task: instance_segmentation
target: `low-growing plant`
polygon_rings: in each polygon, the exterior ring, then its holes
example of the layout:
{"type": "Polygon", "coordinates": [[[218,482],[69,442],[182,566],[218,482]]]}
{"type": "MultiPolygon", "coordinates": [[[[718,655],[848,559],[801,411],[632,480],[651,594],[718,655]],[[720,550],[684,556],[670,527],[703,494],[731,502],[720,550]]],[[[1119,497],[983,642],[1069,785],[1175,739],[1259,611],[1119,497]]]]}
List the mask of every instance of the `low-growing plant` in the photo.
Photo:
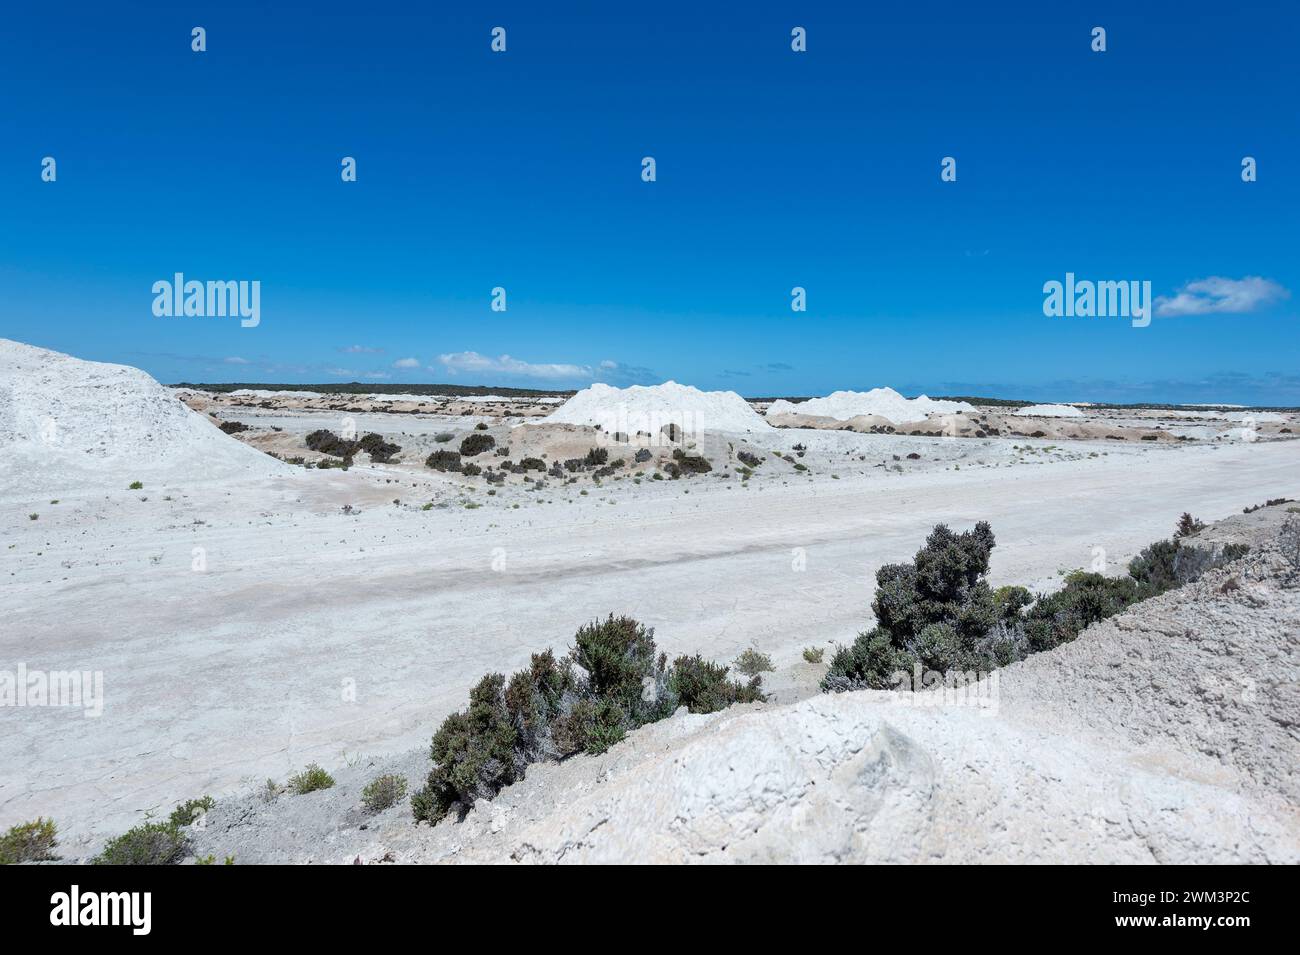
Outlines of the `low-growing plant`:
{"type": "Polygon", "coordinates": [[[212,809],[216,802],[209,794],[200,798],[188,800],[176,808],[170,815],[170,822],[175,826],[180,827],[192,825],[203,815],[212,809]]]}
{"type": "Polygon", "coordinates": [[[476,432],[465,437],[462,441],[460,447],[460,454],[466,457],[473,456],[485,452],[494,448],[496,443],[494,438],[490,435],[476,432]]]}
{"type": "Polygon", "coordinates": [[[1184,512],[1180,517],[1176,525],[1174,536],[1175,540],[1185,537],[1191,536],[1199,532],[1205,528],[1204,523],[1192,517],[1190,513],[1184,512]]]}
{"type": "Polygon", "coordinates": [[[438,443],[448,443],[454,439],[454,434],[449,432],[442,432],[435,435],[434,440],[438,443]]]}
{"type": "Polygon", "coordinates": [[[774,670],[770,656],[762,653],[753,648],[747,648],[736,658],[735,665],[738,671],[748,676],[752,677],[764,672],[770,672],[774,670]]]}
{"type": "Polygon", "coordinates": [[[810,664],[819,664],[823,662],[824,656],[824,648],[818,647],[807,647],[802,652],[803,659],[810,664]]]}
{"type": "Polygon", "coordinates": [[[91,861],[97,865],[167,865],[178,864],[184,857],[188,848],[188,840],[176,825],[169,822],[146,822],[129,830],[125,833],[108,841],[101,853],[91,861]]]}
{"type": "Polygon", "coordinates": [[[52,819],[37,818],[35,821],[14,825],[0,838],[0,865],[8,865],[51,860],[56,858],[53,852],[57,839],[57,827],[52,819]]]}
{"type": "Polygon", "coordinates": [[[457,452],[445,450],[438,450],[433,452],[426,458],[425,465],[432,469],[440,471],[461,471],[461,455],[457,452]]]}
{"type": "Polygon", "coordinates": [[[287,787],[296,795],[301,795],[334,787],[335,781],[332,776],[317,764],[311,763],[301,772],[291,776],[287,782],[287,787]]]}
{"type": "Polygon", "coordinates": [[[128,489],[133,490],[139,490],[143,488],[142,482],[138,481],[133,481],[128,487],[128,489]]]}
{"type": "Polygon", "coordinates": [[[569,653],[558,659],[550,650],[532,656],[530,667],[507,679],[501,674],[486,674],[471,692],[469,708],[447,717],[434,736],[430,754],[435,764],[424,786],[410,799],[415,819],[436,823],[459,806],[463,812],[479,798],[490,798],[502,788],[522,778],[528,766],[539,761],[561,759],[580,753],[601,754],[635,728],[671,715],[680,704],[696,712],[708,712],[729,704],[763,699],[759,677],[746,684],[727,679],[727,667],[710,664],[697,657],[679,657],[671,666],[657,648],[651,630],[629,617],[610,616],[579,628],[569,653]]]}
{"type": "Polygon", "coordinates": [[[407,782],[404,777],[394,774],[385,774],[374,779],[362,789],[362,803],[367,812],[376,813],[389,808],[406,797],[407,791],[407,782]]]}

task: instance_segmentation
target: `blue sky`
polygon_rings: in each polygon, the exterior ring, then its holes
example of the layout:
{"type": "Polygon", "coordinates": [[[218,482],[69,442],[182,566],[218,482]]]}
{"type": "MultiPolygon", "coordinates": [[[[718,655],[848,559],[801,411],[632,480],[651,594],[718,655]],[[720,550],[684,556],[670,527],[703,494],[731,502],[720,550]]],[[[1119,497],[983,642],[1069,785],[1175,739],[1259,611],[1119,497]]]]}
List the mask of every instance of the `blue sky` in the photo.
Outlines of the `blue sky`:
{"type": "Polygon", "coordinates": [[[674,380],[758,396],[890,385],[905,390],[1067,400],[1164,400],[1299,404],[1300,221],[1295,4],[1235,4],[1166,3],[862,4],[594,4],[23,4],[6,12],[0,52],[0,334],[84,357],[139,365],[163,381],[431,381],[547,387],[674,380]],[[1071,272],[1091,280],[1151,280],[1154,294],[1174,301],[1144,329],[1122,318],[1044,317],[1042,284],[1071,272]],[[155,317],[151,285],[180,271],[192,279],[261,281],[261,324],[248,329],[232,318],[155,317]],[[1241,182],[1241,157],[1257,158],[1258,182],[1241,182]],[[808,52],[790,50],[791,27],[807,28],[808,52]],[[341,157],[357,158],[357,182],[340,181],[341,157]],[[490,51],[492,26],[507,28],[507,52],[490,51]],[[207,52],[190,51],[191,27],[207,29],[207,52]],[[1092,27],[1107,28],[1107,52],[1090,51],[1092,27]],[[807,312],[790,311],[792,287],[807,288],[807,312]],[[943,156],[957,159],[957,182],[939,180],[943,156]],[[657,182],[641,181],[641,157],[656,157],[657,182]],[[57,181],[41,182],[42,157],[57,159],[57,181]],[[506,288],[508,311],[489,309],[495,286],[506,288]]]}

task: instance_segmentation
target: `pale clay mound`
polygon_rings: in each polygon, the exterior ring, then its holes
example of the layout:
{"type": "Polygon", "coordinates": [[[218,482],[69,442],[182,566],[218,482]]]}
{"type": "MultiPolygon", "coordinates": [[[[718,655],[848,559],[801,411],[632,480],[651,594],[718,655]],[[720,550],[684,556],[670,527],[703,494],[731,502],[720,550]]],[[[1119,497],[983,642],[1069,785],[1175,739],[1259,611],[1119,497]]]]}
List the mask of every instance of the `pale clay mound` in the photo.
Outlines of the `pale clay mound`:
{"type": "Polygon", "coordinates": [[[60,353],[0,338],[0,472],[16,483],[34,483],[51,490],[101,477],[116,483],[123,477],[150,474],[203,479],[238,473],[271,473],[288,467],[223,433],[209,420],[189,409],[147,373],[128,366],[80,360],[60,353]]]}
{"type": "Polygon", "coordinates": [[[837,391],[825,397],[795,403],[783,400],[774,401],[767,411],[768,416],[790,414],[826,417],[845,421],[858,416],[878,416],[895,423],[923,420],[932,415],[975,411],[974,407],[965,402],[938,400],[922,395],[915,399],[907,399],[895,390],[886,387],[873,389],[867,392],[837,391]]]}
{"type": "Polygon", "coordinates": [[[1084,413],[1077,408],[1069,405],[1051,404],[1026,406],[1015,411],[1013,415],[1024,416],[1055,417],[1059,418],[1078,417],[1084,417],[1084,413]]]}
{"type": "Polygon", "coordinates": [[[704,391],[670,381],[660,385],[619,388],[597,383],[575,394],[546,418],[546,422],[598,426],[610,433],[622,432],[632,436],[641,431],[655,437],[667,424],[675,424],[688,434],[710,431],[737,433],[768,430],[769,425],[738,393],[730,391],[704,391]]]}

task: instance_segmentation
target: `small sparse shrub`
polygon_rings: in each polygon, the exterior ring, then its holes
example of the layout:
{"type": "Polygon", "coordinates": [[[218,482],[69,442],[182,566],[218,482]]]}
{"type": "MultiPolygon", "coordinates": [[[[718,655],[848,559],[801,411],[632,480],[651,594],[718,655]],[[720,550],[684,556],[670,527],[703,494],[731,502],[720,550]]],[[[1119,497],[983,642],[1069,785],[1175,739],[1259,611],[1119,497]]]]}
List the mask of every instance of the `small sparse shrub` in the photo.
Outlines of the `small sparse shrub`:
{"type": "Polygon", "coordinates": [[[475,432],[465,437],[462,441],[460,447],[460,455],[467,457],[473,456],[493,449],[496,444],[495,439],[490,435],[475,432]]]}
{"type": "Polygon", "coordinates": [[[128,489],[133,490],[139,490],[143,488],[142,482],[138,481],[133,481],[128,487],[128,489]]]}
{"type": "Polygon", "coordinates": [[[1180,538],[1191,536],[1199,532],[1205,528],[1204,523],[1192,517],[1190,513],[1184,512],[1180,517],[1177,523],[1174,536],[1176,540],[1180,538]]]}
{"type": "Polygon", "coordinates": [[[488,429],[488,424],[484,422],[480,422],[475,425],[475,429],[479,431],[484,431],[488,429]]]}
{"type": "Polygon", "coordinates": [[[389,808],[406,797],[408,783],[404,777],[394,774],[385,774],[374,779],[362,789],[362,803],[367,812],[376,813],[389,808]]]}
{"type": "Polygon", "coordinates": [[[250,430],[249,426],[241,422],[235,421],[224,421],[219,426],[220,430],[228,435],[250,430]]]}
{"type": "Polygon", "coordinates": [[[673,450],[673,458],[680,472],[690,474],[705,473],[712,470],[712,466],[704,457],[697,455],[689,455],[679,448],[673,450]]]}
{"type": "Polygon", "coordinates": [[[311,763],[303,771],[290,777],[286,786],[296,795],[304,795],[311,792],[327,789],[333,787],[335,782],[332,776],[317,764],[311,763]]]}
{"type": "Polygon", "coordinates": [[[109,841],[99,855],[91,861],[97,865],[167,865],[178,864],[187,852],[187,839],[177,826],[169,822],[144,823],[109,841]]]}
{"type": "Polygon", "coordinates": [[[446,471],[461,471],[461,457],[458,452],[443,450],[436,450],[426,458],[425,465],[433,470],[446,471]]]}
{"type": "Polygon", "coordinates": [[[198,818],[212,809],[215,804],[215,800],[209,794],[199,799],[190,799],[179,806],[170,814],[170,821],[173,826],[180,827],[192,825],[198,818]]]}
{"type": "Polygon", "coordinates": [[[677,657],[673,662],[671,674],[671,686],[680,705],[686,705],[691,713],[706,713],[715,712],[736,703],[760,702],[767,699],[761,691],[761,678],[754,674],[747,683],[727,679],[729,667],[707,661],[698,655],[677,657]]]}
{"type": "Polygon", "coordinates": [[[479,476],[482,472],[482,467],[474,463],[466,463],[461,468],[461,473],[467,476],[479,476]]]}
{"type": "Polygon", "coordinates": [[[803,650],[802,655],[804,660],[811,664],[819,664],[823,662],[824,656],[824,648],[818,647],[808,647],[803,650]]]}
{"type": "Polygon", "coordinates": [[[595,467],[605,465],[608,460],[609,451],[605,448],[593,447],[588,451],[583,460],[584,464],[590,467],[595,467]]]}
{"type": "Polygon", "coordinates": [[[770,672],[774,670],[770,656],[762,653],[752,647],[743,651],[737,658],[735,662],[736,669],[747,676],[753,677],[763,672],[770,672]]]}
{"type": "Polygon", "coordinates": [[[12,826],[0,839],[0,865],[8,865],[40,861],[48,861],[56,858],[53,852],[57,837],[57,828],[53,820],[38,818],[34,821],[12,826]]]}
{"type": "Polygon", "coordinates": [[[764,460],[751,452],[742,450],[737,455],[737,459],[739,460],[750,469],[757,468],[764,460]]]}

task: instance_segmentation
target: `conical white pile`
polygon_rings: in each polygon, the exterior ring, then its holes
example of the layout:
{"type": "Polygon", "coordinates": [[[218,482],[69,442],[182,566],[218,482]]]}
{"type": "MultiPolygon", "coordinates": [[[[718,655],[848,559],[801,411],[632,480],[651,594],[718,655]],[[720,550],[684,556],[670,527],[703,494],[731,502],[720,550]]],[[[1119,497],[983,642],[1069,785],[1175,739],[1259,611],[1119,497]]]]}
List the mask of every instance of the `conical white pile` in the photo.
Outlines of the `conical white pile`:
{"type": "Polygon", "coordinates": [[[1033,405],[1024,407],[1014,412],[1017,416],[1026,416],[1057,417],[1061,418],[1070,417],[1084,417],[1084,413],[1077,408],[1069,405],[1051,404],[1049,405],[1033,405]]]}
{"type": "Polygon", "coordinates": [[[187,406],[145,372],[128,366],[85,361],[60,353],[0,338],[0,471],[8,490],[55,490],[63,486],[102,482],[106,490],[150,474],[176,479],[208,479],[234,473],[285,471],[289,467],[227,435],[187,406]]]}
{"type": "Polygon", "coordinates": [[[768,416],[782,414],[798,414],[829,417],[840,420],[846,420],[861,415],[876,415],[896,424],[906,422],[923,420],[931,415],[974,411],[974,407],[965,402],[932,399],[924,395],[910,400],[891,388],[874,388],[868,392],[838,391],[824,397],[797,403],[781,400],[772,403],[767,412],[768,416]]]}
{"type": "Polygon", "coordinates": [[[770,427],[739,394],[732,391],[704,391],[670,381],[660,385],[619,388],[597,383],[577,393],[546,418],[547,422],[598,426],[610,433],[621,432],[633,437],[639,432],[657,437],[666,424],[675,424],[689,435],[702,431],[743,432],[766,430],[770,427]]]}

